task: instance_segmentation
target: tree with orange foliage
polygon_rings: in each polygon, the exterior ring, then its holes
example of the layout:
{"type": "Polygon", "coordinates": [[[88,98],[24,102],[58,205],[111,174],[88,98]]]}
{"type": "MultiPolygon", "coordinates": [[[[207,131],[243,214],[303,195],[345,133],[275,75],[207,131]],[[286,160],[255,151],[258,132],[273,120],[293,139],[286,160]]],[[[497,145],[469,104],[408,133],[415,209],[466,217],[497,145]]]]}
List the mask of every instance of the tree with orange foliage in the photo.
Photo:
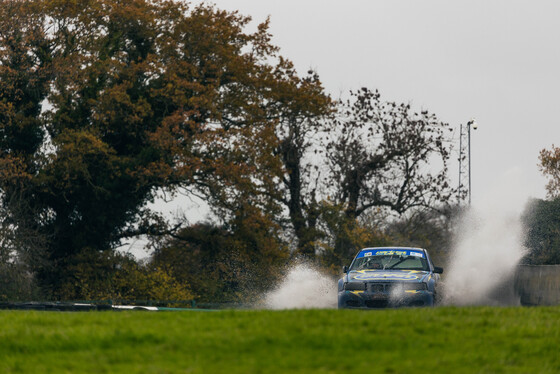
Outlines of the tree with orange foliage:
{"type": "Polygon", "coordinates": [[[205,5],[193,6],[177,1],[114,0],[3,0],[0,5],[0,133],[1,197],[18,196],[30,206],[23,215],[11,217],[13,230],[22,230],[28,221],[46,240],[44,256],[34,267],[41,285],[55,297],[61,297],[62,286],[75,277],[69,273],[84,251],[110,252],[130,236],[166,233],[165,220],[145,206],[155,198],[158,189],[173,192],[181,188],[203,195],[221,214],[225,221],[235,218],[234,213],[245,206],[256,207],[266,216],[281,211],[277,181],[283,173],[282,159],[278,156],[279,142],[276,125],[284,120],[297,121],[303,114],[324,112],[328,103],[318,82],[298,78],[288,62],[277,55],[277,48],[271,44],[267,20],[251,34],[244,31],[251,18],[205,5]],[[311,102],[316,109],[305,109],[306,102],[311,102]]]}
{"type": "Polygon", "coordinates": [[[551,150],[545,149],[541,150],[539,157],[540,164],[539,165],[539,169],[543,174],[549,178],[546,188],[549,197],[553,199],[560,196],[560,148],[556,147],[553,144],[551,150]]]}

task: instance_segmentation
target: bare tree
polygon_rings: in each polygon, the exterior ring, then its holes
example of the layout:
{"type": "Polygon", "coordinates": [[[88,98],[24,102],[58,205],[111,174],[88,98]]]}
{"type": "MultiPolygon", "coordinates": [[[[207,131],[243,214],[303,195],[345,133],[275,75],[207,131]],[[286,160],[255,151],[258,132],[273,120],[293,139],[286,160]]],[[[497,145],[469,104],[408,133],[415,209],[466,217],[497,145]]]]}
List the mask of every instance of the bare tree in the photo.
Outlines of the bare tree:
{"type": "Polygon", "coordinates": [[[450,131],[448,125],[438,120],[436,116],[426,111],[412,113],[410,104],[401,104],[380,101],[380,93],[364,88],[351,94],[351,99],[341,105],[338,116],[332,120],[329,129],[326,157],[332,175],[331,194],[337,204],[343,205],[347,218],[356,218],[372,207],[386,207],[395,212],[400,214],[412,208],[419,207],[434,209],[448,201],[455,194],[455,190],[449,186],[447,174],[450,151],[450,145],[446,138],[446,129],[450,131]]]}

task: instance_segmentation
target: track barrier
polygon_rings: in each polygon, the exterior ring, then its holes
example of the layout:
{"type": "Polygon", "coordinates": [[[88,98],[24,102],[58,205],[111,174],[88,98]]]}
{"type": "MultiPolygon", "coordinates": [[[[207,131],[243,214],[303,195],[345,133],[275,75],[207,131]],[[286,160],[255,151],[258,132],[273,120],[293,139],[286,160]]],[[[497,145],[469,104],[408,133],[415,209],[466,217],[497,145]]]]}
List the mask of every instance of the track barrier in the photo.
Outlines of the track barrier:
{"type": "Polygon", "coordinates": [[[560,305],[560,265],[519,265],[516,272],[514,280],[514,288],[517,295],[519,296],[521,305],[532,306],[545,306],[560,305]]]}
{"type": "Polygon", "coordinates": [[[90,300],[86,301],[70,301],[66,302],[50,301],[45,301],[39,302],[35,301],[23,302],[0,302],[0,309],[17,310],[59,311],[68,311],[72,312],[81,311],[124,311],[128,310],[145,311],[214,311],[226,309],[249,309],[250,305],[246,304],[232,303],[198,303],[194,300],[90,300]]]}

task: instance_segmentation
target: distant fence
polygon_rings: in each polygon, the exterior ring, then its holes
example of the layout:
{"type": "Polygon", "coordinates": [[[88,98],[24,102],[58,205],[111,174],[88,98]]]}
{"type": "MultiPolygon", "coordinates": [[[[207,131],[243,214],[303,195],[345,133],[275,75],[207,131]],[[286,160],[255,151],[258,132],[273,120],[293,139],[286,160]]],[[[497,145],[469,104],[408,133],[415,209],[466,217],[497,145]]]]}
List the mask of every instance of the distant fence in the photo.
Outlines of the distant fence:
{"type": "Polygon", "coordinates": [[[520,265],[517,269],[514,281],[514,288],[517,295],[519,296],[521,305],[544,305],[560,305],[560,265],[520,265]]]}

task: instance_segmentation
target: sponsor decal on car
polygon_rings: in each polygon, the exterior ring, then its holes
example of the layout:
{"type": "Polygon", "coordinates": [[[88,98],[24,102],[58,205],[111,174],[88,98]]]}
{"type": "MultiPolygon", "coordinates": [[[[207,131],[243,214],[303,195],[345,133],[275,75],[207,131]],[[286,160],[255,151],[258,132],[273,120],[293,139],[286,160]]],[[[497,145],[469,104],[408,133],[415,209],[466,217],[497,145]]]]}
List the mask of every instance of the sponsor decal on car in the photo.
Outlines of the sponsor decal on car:
{"type": "Polygon", "coordinates": [[[410,250],[363,250],[355,257],[357,258],[375,256],[413,256],[422,258],[426,258],[422,251],[410,250]]]}
{"type": "Polygon", "coordinates": [[[355,280],[372,280],[379,279],[402,280],[409,280],[420,279],[424,273],[416,271],[398,272],[374,271],[360,270],[352,274],[351,278],[355,280]]]}

